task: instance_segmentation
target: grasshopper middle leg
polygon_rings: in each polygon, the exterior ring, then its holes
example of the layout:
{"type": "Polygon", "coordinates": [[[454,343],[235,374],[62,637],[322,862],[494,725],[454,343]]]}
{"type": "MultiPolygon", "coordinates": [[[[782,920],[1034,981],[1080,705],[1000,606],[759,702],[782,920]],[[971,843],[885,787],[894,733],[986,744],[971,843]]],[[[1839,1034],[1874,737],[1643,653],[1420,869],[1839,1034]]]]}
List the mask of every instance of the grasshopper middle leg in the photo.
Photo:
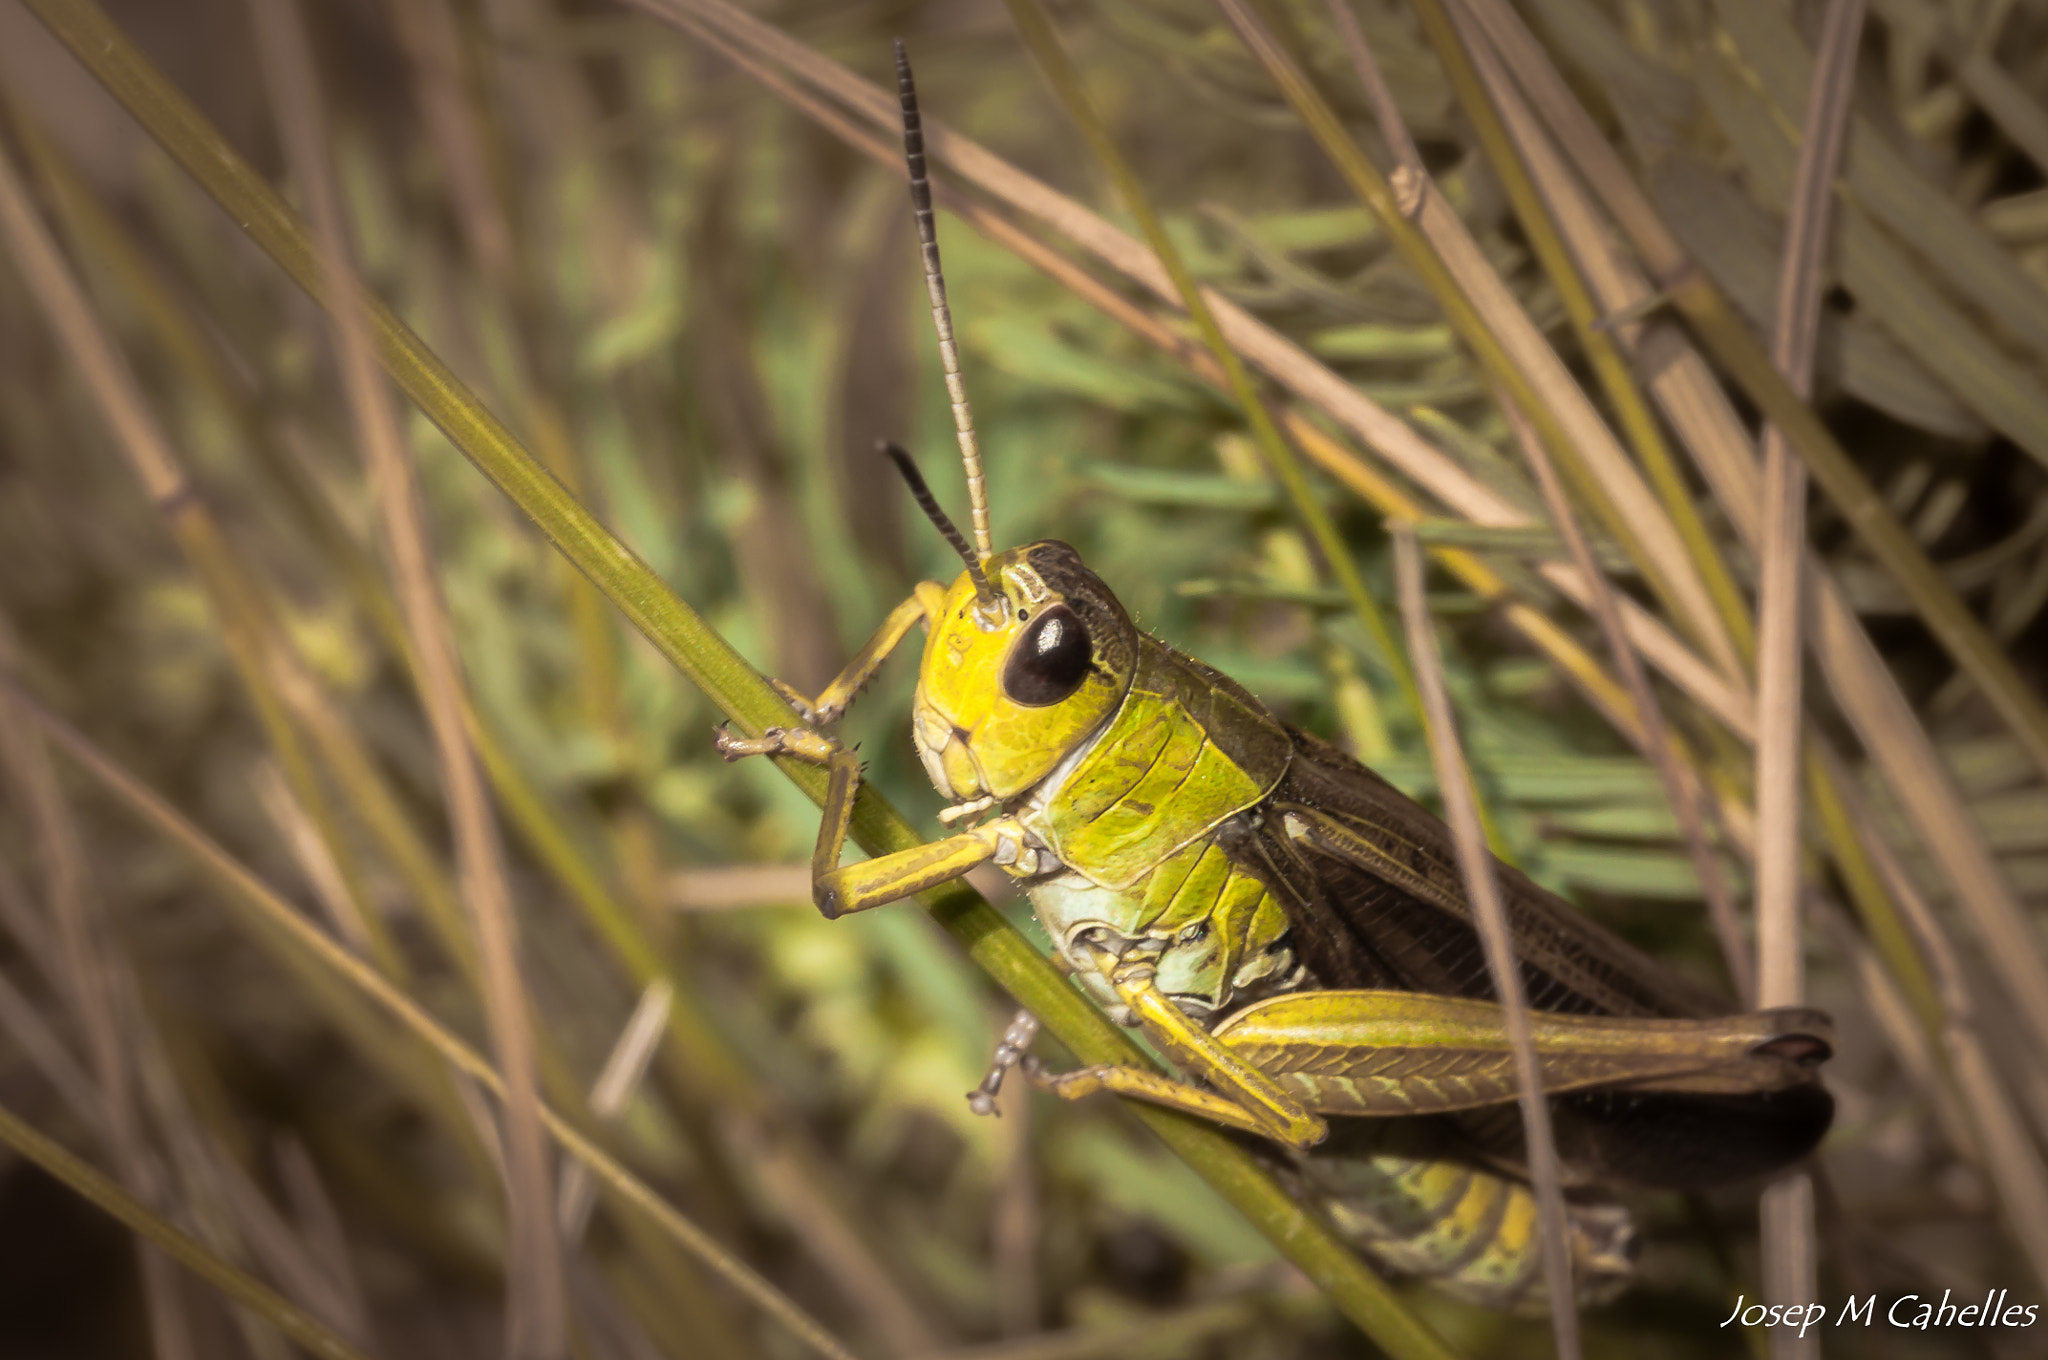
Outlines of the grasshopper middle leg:
{"type": "Polygon", "coordinates": [[[1066,1100],[1078,1100],[1104,1090],[1193,1114],[1305,1150],[1327,1136],[1327,1122],[1193,1021],[1154,986],[1154,964],[1149,957],[1123,958],[1105,949],[1096,951],[1097,964],[1149,1036],[1185,1070],[1209,1083],[1206,1088],[1137,1067],[1106,1063],[1061,1074],[1050,1074],[1021,1051],[1036,1029],[1036,1020],[1023,1013],[1005,1036],[987,1078],[968,1098],[977,1113],[988,1113],[1008,1067],[1018,1065],[1037,1087],[1066,1100]]]}

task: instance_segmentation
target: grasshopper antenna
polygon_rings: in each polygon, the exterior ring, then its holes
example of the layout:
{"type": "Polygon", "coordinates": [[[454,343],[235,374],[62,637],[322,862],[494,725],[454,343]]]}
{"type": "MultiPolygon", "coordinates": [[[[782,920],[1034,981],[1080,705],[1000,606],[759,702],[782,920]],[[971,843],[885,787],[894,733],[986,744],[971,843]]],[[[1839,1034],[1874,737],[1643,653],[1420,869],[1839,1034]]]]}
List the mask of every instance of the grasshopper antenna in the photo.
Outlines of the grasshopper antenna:
{"type": "MultiPolygon", "coordinates": [[[[903,42],[898,38],[894,47],[908,178],[930,304],[969,493],[971,521],[976,557],[971,567],[993,554],[986,488],[971,409],[966,396],[941,265],[920,117],[910,63],[903,42]]],[[[977,588],[987,584],[978,578],[977,588]]]]}
{"type": "Polygon", "coordinates": [[[978,602],[985,613],[999,608],[999,597],[986,576],[981,561],[966,538],[938,503],[909,453],[891,440],[879,440],[877,449],[891,459],[906,482],[917,504],[966,564],[966,569],[975,586],[978,602]]]}

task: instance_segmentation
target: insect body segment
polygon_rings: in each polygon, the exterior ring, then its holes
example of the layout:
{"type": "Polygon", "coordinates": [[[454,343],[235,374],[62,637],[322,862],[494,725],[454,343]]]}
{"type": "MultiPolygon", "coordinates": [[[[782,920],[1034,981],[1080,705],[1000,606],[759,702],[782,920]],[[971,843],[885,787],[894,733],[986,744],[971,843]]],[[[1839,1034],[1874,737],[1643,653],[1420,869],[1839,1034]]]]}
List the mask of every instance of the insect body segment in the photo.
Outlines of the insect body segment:
{"type": "MultiPolygon", "coordinates": [[[[1338,1230],[1394,1274],[1428,1280],[1440,1291],[1482,1306],[1521,1313],[1542,1313],[1545,1303],[1535,1198],[1526,1182],[1459,1160],[1448,1160],[1405,1128],[1389,1139],[1374,1129],[1356,1142],[1301,1161],[1292,1173],[1299,1193],[1320,1203],[1338,1230]]],[[[1612,1202],[1575,1200],[1565,1206],[1573,1269],[1581,1303],[1596,1304],[1615,1298],[1631,1280],[1641,1241],[1633,1218],[1623,1206],[1612,1202]]]]}

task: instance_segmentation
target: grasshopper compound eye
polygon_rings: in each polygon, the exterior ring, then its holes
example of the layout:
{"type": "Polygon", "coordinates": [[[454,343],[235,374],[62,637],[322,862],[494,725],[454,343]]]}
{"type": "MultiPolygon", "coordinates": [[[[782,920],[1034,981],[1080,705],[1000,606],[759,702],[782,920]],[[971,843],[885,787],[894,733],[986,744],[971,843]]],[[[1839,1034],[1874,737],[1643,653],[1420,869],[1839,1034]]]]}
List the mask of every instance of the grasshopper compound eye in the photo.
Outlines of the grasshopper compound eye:
{"type": "Polygon", "coordinates": [[[1073,694],[1088,674],[1093,660],[1093,646],[1084,625],[1066,605],[1053,605],[1032,621],[1018,643],[1001,677],[1004,690],[1009,699],[1028,708],[1055,705],[1073,694]]]}

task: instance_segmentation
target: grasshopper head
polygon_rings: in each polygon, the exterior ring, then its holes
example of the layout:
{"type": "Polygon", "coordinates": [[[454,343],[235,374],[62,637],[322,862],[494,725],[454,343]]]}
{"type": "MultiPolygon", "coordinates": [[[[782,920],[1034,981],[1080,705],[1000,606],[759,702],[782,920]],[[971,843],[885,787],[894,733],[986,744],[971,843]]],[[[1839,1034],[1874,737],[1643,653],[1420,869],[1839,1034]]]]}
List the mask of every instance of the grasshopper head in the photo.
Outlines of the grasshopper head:
{"type": "Polygon", "coordinates": [[[903,44],[896,43],[896,62],[909,186],[932,311],[971,507],[972,542],[946,517],[907,453],[885,440],[879,448],[895,463],[920,507],[967,564],[933,623],[922,661],[913,714],[917,750],[936,788],[958,802],[989,795],[1003,801],[1032,788],[1104,723],[1130,688],[1137,655],[1137,630],[1113,595],[1067,544],[1048,540],[994,554],[985,481],[945,291],[914,85],[903,44]]]}
{"type": "Polygon", "coordinates": [[[996,554],[985,561],[986,593],[981,592],[971,572],[963,572],[947,594],[943,613],[931,630],[922,659],[913,713],[916,748],[937,789],[957,801],[988,795],[1004,800],[1032,788],[1111,716],[1131,684],[1136,655],[1136,628],[1112,593],[1068,544],[1047,540],[996,554]]]}

